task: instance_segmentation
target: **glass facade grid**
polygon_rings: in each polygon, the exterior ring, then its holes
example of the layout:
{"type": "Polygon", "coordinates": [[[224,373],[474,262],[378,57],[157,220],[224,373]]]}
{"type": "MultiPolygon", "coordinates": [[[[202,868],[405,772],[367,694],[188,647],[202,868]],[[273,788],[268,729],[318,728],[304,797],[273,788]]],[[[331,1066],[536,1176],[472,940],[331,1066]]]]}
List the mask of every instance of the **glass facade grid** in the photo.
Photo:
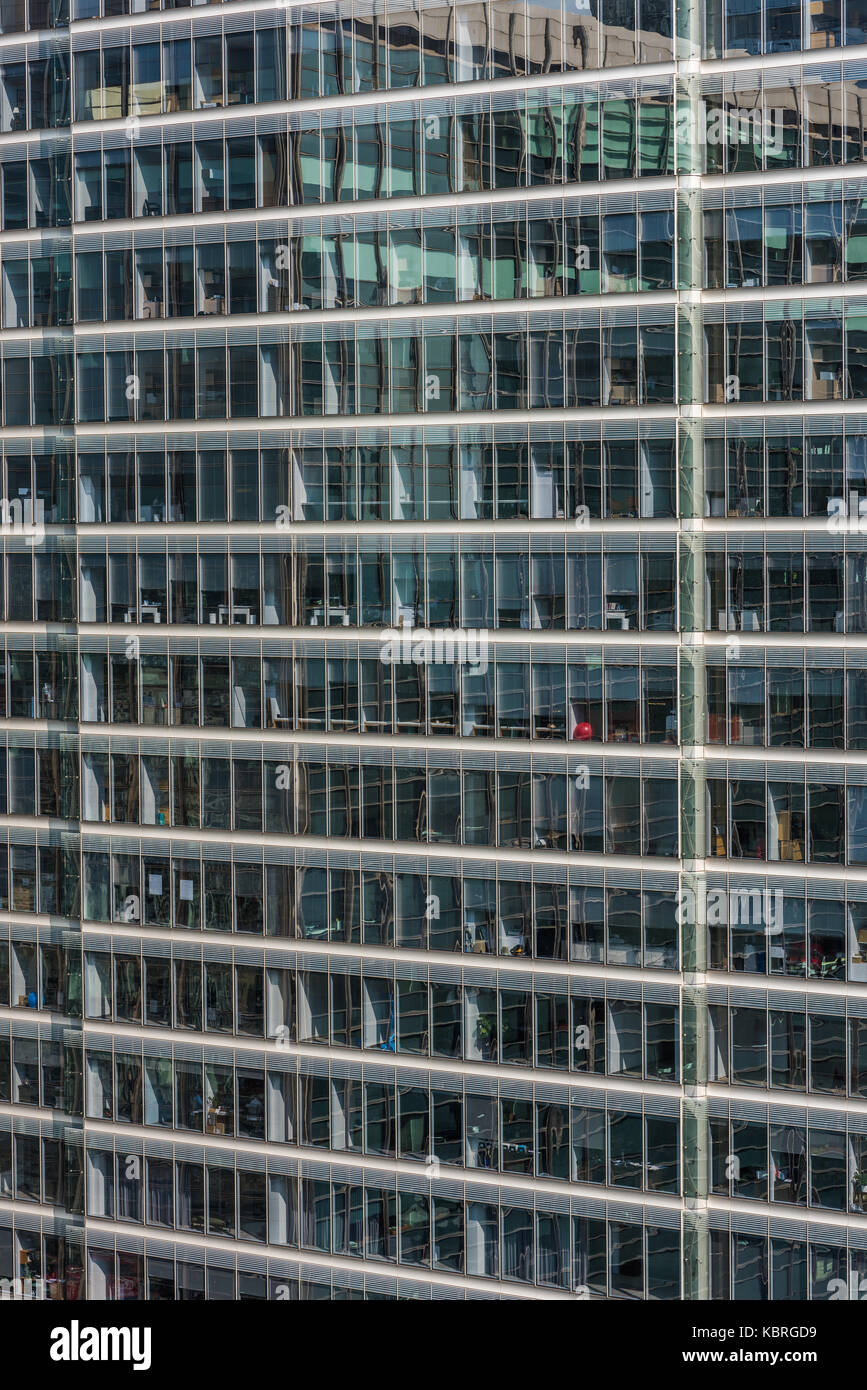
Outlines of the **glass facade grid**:
{"type": "Polygon", "coordinates": [[[144,0],[9,0],[0,7],[0,1276],[68,1300],[614,1299],[825,1300],[866,1277],[867,1099],[867,648],[867,195],[862,61],[863,30],[854,6],[532,0],[310,7],[197,3],[185,13],[144,0]]]}

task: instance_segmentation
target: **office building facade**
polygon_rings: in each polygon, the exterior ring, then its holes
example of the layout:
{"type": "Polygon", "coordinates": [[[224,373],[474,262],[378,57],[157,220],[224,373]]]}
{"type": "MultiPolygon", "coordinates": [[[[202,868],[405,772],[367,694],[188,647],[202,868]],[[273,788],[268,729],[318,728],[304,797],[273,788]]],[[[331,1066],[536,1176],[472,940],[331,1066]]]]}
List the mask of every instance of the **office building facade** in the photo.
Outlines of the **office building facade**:
{"type": "Polygon", "coordinates": [[[855,0],[749,5],[730,0],[404,0],[166,5],[135,0],[0,0],[0,617],[0,1275],[13,1295],[74,1299],[842,1299],[867,1287],[867,21],[855,0]]]}

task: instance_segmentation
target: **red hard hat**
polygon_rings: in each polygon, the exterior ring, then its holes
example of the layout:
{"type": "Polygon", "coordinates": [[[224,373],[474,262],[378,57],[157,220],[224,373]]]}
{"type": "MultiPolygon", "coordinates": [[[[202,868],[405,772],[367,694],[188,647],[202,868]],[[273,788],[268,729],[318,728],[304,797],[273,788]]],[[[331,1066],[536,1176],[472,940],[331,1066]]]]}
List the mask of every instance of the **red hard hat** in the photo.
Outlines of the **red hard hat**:
{"type": "Polygon", "coordinates": [[[592,728],[590,724],[586,722],[581,722],[576,725],[573,736],[574,740],[586,741],[592,739],[592,728]]]}

